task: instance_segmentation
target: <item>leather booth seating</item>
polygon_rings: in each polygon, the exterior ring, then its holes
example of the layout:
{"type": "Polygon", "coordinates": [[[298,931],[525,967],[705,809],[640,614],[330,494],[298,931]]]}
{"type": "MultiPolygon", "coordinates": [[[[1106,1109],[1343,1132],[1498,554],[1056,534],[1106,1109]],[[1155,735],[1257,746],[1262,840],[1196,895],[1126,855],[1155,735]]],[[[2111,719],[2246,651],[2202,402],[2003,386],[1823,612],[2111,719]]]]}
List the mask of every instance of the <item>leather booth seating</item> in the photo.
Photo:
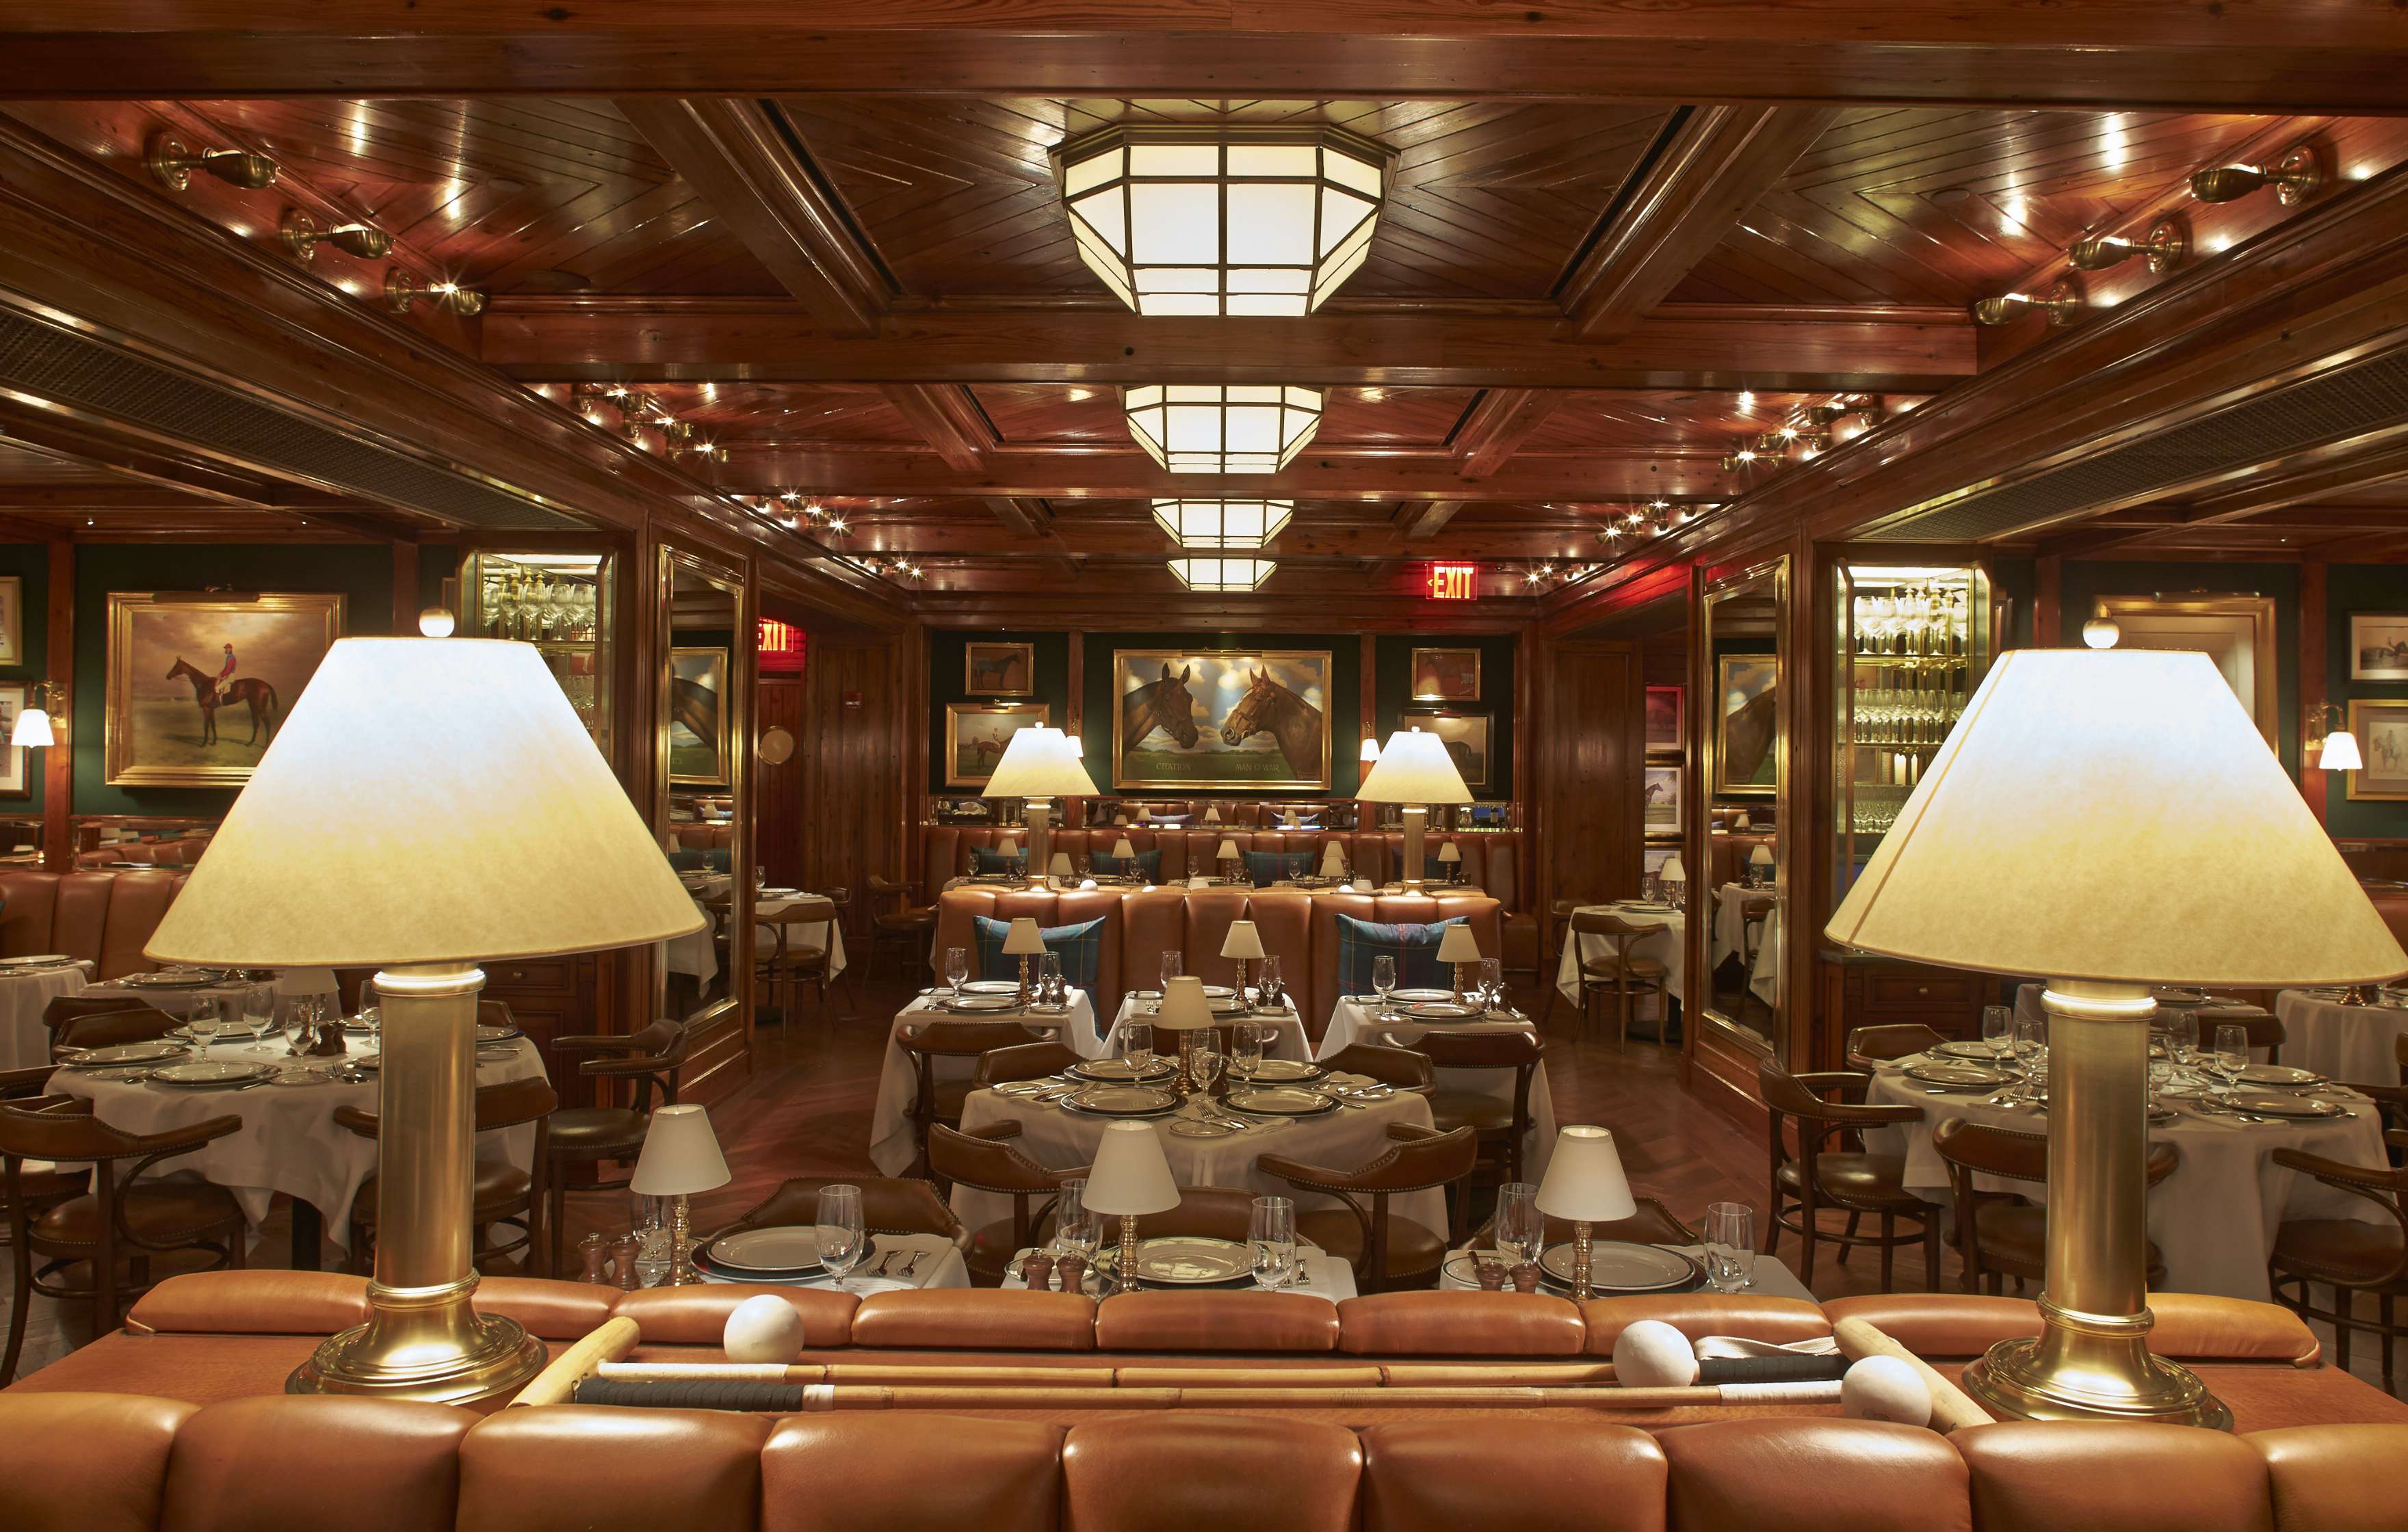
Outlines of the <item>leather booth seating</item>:
{"type": "Polygon", "coordinates": [[[733,844],[734,827],[732,822],[681,822],[672,823],[669,827],[679,848],[690,850],[727,849],[733,844]]]}
{"type": "Polygon", "coordinates": [[[1428,922],[1466,916],[1484,952],[1498,952],[1503,917],[1498,900],[1476,895],[1381,895],[1237,888],[1067,891],[1021,890],[988,886],[957,888],[939,896],[934,946],[975,948],[974,916],[1004,920],[1026,914],[1047,928],[1103,918],[1097,972],[1092,991],[1100,1024],[1108,1024],[1125,991],[1157,984],[1161,952],[1181,950],[1184,972],[1219,984],[1234,980],[1235,963],[1219,955],[1230,924],[1240,919],[1253,919],[1267,952],[1277,957],[1310,1033],[1316,1038],[1340,995],[1338,913],[1382,922],[1428,922]]]}
{"type": "Polygon", "coordinates": [[[2397,884],[2364,884],[2371,901],[2386,922],[2397,940],[2408,947],[2408,887],[2397,884]]]}
{"type": "Polygon", "coordinates": [[[0,869],[0,955],[18,956],[57,952],[94,962],[97,980],[106,981],[155,966],[141,952],[185,881],[183,868],[162,868],[154,870],[79,870],[68,874],[29,869],[0,869]]]}
{"type": "Polygon", "coordinates": [[[78,868],[103,868],[135,866],[189,866],[196,863],[209,843],[208,838],[195,837],[171,840],[114,842],[77,853],[76,862],[78,868]]]}

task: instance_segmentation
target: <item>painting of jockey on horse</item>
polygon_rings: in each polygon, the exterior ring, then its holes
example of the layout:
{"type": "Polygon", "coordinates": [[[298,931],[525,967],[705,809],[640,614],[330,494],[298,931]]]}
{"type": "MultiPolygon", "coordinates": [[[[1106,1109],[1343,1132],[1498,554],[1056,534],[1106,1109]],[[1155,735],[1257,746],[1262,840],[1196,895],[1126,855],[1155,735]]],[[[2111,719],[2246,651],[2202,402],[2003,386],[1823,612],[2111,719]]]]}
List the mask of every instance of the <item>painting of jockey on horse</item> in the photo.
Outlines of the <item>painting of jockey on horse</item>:
{"type": "Polygon", "coordinates": [[[983,787],[990,780],[1012,736],[1028,727],[1050,724],[1050,705],[1039,703],[954,703],[947,705],[945,752],[948,787],[983,787]]]}
{"type": "Polygon", "coordinates": [[[265,594],[253,599],[160,599],[148,592],[109,594],[107,780],[115,785],[237,786],[247,780],[324,654],[342,631],[344,597],[329,593],[265,594]]]}
{"type": "Polygon", "coordinates": [[[1120,700],[1114,713],[1113,780],[1114,788],[1327,790],[1331,784],[1330,747],[1326,718],[1331,688],[1330,651],[1114,651],[1113,679],[1120,700]]]}

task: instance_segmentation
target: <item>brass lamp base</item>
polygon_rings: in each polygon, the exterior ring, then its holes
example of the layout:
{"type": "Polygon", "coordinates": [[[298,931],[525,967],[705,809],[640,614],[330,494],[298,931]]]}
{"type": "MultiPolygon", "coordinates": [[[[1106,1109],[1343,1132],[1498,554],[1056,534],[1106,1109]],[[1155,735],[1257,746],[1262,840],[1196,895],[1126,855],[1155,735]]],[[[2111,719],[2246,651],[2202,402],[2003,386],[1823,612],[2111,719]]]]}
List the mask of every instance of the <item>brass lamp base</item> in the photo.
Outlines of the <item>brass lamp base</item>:
{"type": "Polygon", "coordinates": [[[2144,1311],[2137,1327],[2121,1316],[2071,1316],[2042,1298],[2041,1306],[2049,1329],[2042,1337],[2001,1340],[1961,1372],[1962,1387],[1996,1413],[2034,1420],[2122,1420],[2232,1429],[2233,1414],[2189,1368],[2149,1353],[2143,1338],[2150,1318],[2144,1311]],[[2071,1354],[2059,1337],[2070,1335],[2107,1354],[2111,1365],[2102,1367],[2071,1354]]]}
{"type": "Polygon", "coordinates": [[[369,1296],[375,1314],[367,1324],[332,1337],[287,1380],[287,1393],[362,1396],[464,1406],[505,1398],[523,1387],[548,1362],[547,1347],[508,1317],[474,1315],[466,1299],[476,1283],[473,1278],[435,1290],[399,1291],[370,1284],[369,1296]]]}

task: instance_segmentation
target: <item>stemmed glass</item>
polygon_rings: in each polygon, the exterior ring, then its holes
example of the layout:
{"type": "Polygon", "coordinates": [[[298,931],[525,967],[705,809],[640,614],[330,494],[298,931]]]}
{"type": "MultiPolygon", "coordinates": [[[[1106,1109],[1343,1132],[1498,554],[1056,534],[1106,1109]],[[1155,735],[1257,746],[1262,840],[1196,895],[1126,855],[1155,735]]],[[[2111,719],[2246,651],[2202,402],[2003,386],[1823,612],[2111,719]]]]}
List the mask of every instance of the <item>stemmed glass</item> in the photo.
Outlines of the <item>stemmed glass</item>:
{"type": "Polygon", "coordinates": [[[1514,1264],[1538,1261],[1544,1242],[1543,1217],[1538,1205],[1539,1185],[1526,1182],[1509,1182],[1498,1188],[1494,1226],[1495,1242],[1499,1252],[1514,1264]]]}
{"type": "Polygon", "coordinates": [[[1100,1233],[1096,1217],[1084,1208],[1083,1196],[1087,1182],[1084,1178],[1072,1178],[1060,1183],[1056,1204],[1056,1230],[1050,1246],[1051,1253],[1057,1258],[1075,1255],[1091,1265],[1098,1247],[1100,1233]]]}
{"type": "Polygon", "coordinates": [[[1372,984],[1378,998],[1379,1009],[1384,1021],[1392,1019],[1389,996],[1396,988],[1398,980],[1396,957],[1392,954],[1375,956],[1372,971],[1372,984]]]}
{"type": "Polygon", "coordinates": [[[1229,1069],[1232,1078],[1250,1088],[1265,1054],[1263,1028],[1255,1023],[1239,1023],[1232,1027],[1229,1069]]]}
{"type": "Polygon", "coordinates": [[[2197,1067],[2199,1064],[2199,1022],[2196,1013],[2188,1010],[2174,1012],[2168,1024],[2169,1050],[2174,1062],[2187,1067],[2197,1067]]]}
{"type": "Polygon", "coordinates": [[[1706,1212],[1705,1240],[1710,1277],[1716,1291],[1733,1292],[1753,1286],[1754,1249],[1753,1210],[1749,1205],[1733,1202],[1710,1203],[1706,1212]]]}
{"type": "Polygon", "coordinates": [[[1228,1058],[1221,1050],[1215,1028],[1202,1027],[1190,1034],[1194,1038],[1189,1056],[1189,1070],[1199,1094],[1209,1097],[1222,1075],[1228,1058]]]}
{"type": "Polygon", "coordinates": [[[1166,950],[1161,954],[1160,965],[1161,992],[1167,995],[1169,981],[1182,976],[1183,969],[1182,953],[1177,950],[1166,950]]]}
{"type": "Polygon", "coordinates": [[[1048,951],[1039,960],[1038,997],[1040,1004],[1051,1006],[1066,1003],[1067,997],[1065,991],[1060,953],[1048,951]]]}
{"type": "Polygon", "coordinates": [[[1274,1009],[1280,1005],[1283,988],[1281,968],[1281,959],[1275,955],[1267,955],[1259,960],[1255,999],[1258,1009],[1274,1009]]]}
{"type": "Polygon", "coordinates": [[[322,1014],[322,1002],[315,996],[294,996],[286,1007],[282,1019],[281,1030],[287,1040],[287,1056],[303,1056],[307,1051],[305,1044],[310,1038],[322,1014]]]}
{"type": "Polygon", "coordinates": [[[1120,1037],[1120,1057],[1133,1079],[1142,1078],[1151,1066],[1154,1047],[1153,1029],[1149,1024],[1131,1021],[1124,1024],[1120,1037]]]}
{"type": "Polygon", "coordinates": [[[2229,1103],[2242,1075],[2251,1064],[2246,1028],[2237,1024],[2220,1024],[2214,1029],[2214,1071],[2224,1081],[2224,1097],[2229,1103]]]}
{"type": "Polygon", "coordinates": [[[946,952],[944,970],[951,996],[958,999],[962,986],[968,979],[969,966],[968,948],[952,945],[946,952]]]}
{"type": "Polygon", "coordinates": [[[1294,1280],[1298,1260],[1293,1199],[1268,1195],[1252,1199],[1250,1231],[1254,1273],[1258,1286],[1272,1291],[1283,1289],[1294,1280]]]}
{"type": "Polygon", "coordinates": [[[222,1000],[219,996],[204,995],[195,997],[186,1024],[195,1044],[205,1051],[218,1041],[224,1034],[225,1029],[222,1021],[222,1000]]]}
{"type": "Polygon", "coordinates": [[[1987,1006],[1983,1010],[1982,1037],[1998,1062],[2003,1065],[2013,1053],[2014,1041],[2014,1013],[2011,1008],[2004,1006],[1987,1006]]]}
{"type": "Polygon", "coordinates": [[[819,1257],[839,1291],[850,1291],[846,1281],[865,1253],[866,1233],[860,1189],[852,1184],[836,1184],[823,1188],[818,1196],[815,1221],[819,1257]]]}
{"type": "Polygon", "coordinates": [[[1501,976],[1501,960],[1495,957],[1483,957],[1478,966],[1479,974],[1478,984],[1479,1003],[1485,1009],[1495,1009],[1503,1006],[1505,997],[1501,976]]]}
{"type": "Polygon", "coordinates": [[[2017,1095],[2028,1100],[2037,1100],[2040,1095],[2039,1084],[2045,1081],[2045,1065],[2047,1050],[2047,1025],[2045,1018],[2019,1018],[2014,1021],[2014,1051],[2025,1081],[2017,1095]]]}

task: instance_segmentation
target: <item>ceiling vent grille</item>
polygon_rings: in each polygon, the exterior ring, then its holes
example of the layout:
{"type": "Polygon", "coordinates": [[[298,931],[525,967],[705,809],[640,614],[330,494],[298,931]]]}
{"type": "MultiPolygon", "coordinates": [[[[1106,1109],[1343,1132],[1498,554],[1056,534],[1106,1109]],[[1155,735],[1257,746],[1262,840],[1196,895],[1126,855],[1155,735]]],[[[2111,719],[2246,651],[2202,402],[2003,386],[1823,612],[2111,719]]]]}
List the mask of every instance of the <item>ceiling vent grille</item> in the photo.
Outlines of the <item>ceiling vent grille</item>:
{"type": "Polygon", "coordinates": [[[583,525],[573,518],[457,472],[438,467],[203,382],[56,327],[0,311],[0,385],[124,422],[264,469],[279,471],[375,504],[414,509],[456,525],[493,530],[558,529],[583,525]]]}
{"type": "Polygon", "coordinates": [[[1983,489],[1901,517],[1867,535],[1870,541],[1959,542],[2000,538],[2081,514],[2118,508],[2327,442],[2343,440],[2408,422],[2408,354],[2391,353],[2329,371],[2259,394],[2184,423],[2007,484],[1983,489]]]}

